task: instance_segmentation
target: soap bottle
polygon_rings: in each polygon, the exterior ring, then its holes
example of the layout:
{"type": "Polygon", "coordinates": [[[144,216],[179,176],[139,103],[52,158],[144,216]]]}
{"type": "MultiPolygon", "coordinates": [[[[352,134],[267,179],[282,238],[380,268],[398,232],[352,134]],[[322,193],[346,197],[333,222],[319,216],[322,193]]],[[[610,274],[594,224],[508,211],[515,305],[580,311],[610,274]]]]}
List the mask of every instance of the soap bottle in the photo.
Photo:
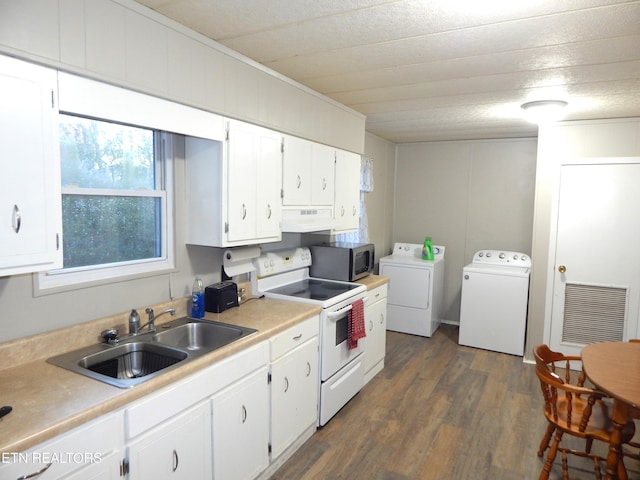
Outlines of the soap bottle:
{"type": "Polygon", "coordinates": [[[196,318],[200,318],[204,317],[205,310],[204,307],[204,288],[202,280],[200,277],[196,277],[192,290],[192,302],[191,317],[196,318]]]}
{"type": "Polygon", "coordinates": [[[422,257],[424,260],[428,260],[433,261],[434,259],[434,255],[433,250],[432,241],[431,237],[425,237],[422,250],[422,257]]]}

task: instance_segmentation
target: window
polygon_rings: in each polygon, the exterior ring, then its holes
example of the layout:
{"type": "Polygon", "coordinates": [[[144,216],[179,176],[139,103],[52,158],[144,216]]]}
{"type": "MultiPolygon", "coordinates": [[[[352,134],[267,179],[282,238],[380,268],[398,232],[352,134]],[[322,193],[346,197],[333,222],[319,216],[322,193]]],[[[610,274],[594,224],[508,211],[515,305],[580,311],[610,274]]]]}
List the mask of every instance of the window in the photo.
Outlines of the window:
{"type": "Polygon", "coordinates": [[[169,159],[165,158],[162,146],[167,135],[155,130],[77,116],[60,114],[59,131],[62,197],[63,268],[41,276],[40,289],[151,272],[170,268],[172,263],[171,221],[167,211],[167,175],[169,159]]]}

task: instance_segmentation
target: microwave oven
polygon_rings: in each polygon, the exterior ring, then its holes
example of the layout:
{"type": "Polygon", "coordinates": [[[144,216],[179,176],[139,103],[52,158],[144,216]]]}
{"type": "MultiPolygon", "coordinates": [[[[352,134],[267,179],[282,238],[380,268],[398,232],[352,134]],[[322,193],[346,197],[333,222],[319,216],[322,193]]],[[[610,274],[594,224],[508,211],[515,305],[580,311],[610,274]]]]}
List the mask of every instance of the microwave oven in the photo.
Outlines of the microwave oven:
{"type": "Polygon", "coordinates": [[[310,277],[330,279],[344,281],[354,281],[364,277],[372,273],[374,266],[374,244],[365,244],[340,242],[321,245],[310,246],[311,256],[310,277]]]}

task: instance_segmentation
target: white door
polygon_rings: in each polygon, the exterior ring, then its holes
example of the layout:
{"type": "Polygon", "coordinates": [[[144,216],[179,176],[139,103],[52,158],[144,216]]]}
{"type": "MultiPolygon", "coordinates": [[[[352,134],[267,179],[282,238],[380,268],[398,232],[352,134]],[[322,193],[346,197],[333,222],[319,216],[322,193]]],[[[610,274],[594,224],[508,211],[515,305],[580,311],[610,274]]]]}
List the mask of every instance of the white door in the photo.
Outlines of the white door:
{"type": "Polygon", "coordinates": [[[638,302],[640,287],[640,224],[638,217],[640,210],[640,158],[626,163],[611,163],[563,165],[561,171],[555,262],[553,276],[554,285],[550,337],[551,348],[569,354],[578,354],[583,345],[604,340],[625,340],[638,336],[638,302]]]}
{"type": "Polygon", "coordinates": [[[257,216],[256,238],[281,238],[281,207],[282,163],[281,136],[275,132],[262,129],[257,140],[258,144],[257,175],[257,198],[256,202],[257,216]]]}
{"type": "Polygon", "coordinates": [[[228,241],[232,242],[251,239],[255,239],[257,218],[256,211],[257,193],[256,189],[257,159],[255,147],[256,139],[255,127],[241,122],[229,122],[228,159],[228,241]]]}

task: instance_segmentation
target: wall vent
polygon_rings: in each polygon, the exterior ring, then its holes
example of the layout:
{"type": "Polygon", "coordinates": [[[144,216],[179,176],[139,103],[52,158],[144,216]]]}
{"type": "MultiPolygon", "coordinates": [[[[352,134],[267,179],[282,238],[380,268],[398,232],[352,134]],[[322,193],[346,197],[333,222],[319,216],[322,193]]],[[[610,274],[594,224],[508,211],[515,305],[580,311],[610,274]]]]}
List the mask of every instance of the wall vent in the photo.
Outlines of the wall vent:
{"type": "Polygon", "coordinates": [[[587,285],[566,283],[565,291],[564,315],[562,341],[584,345],[601,341],[623,341],[628,288],[587,285]]]}

